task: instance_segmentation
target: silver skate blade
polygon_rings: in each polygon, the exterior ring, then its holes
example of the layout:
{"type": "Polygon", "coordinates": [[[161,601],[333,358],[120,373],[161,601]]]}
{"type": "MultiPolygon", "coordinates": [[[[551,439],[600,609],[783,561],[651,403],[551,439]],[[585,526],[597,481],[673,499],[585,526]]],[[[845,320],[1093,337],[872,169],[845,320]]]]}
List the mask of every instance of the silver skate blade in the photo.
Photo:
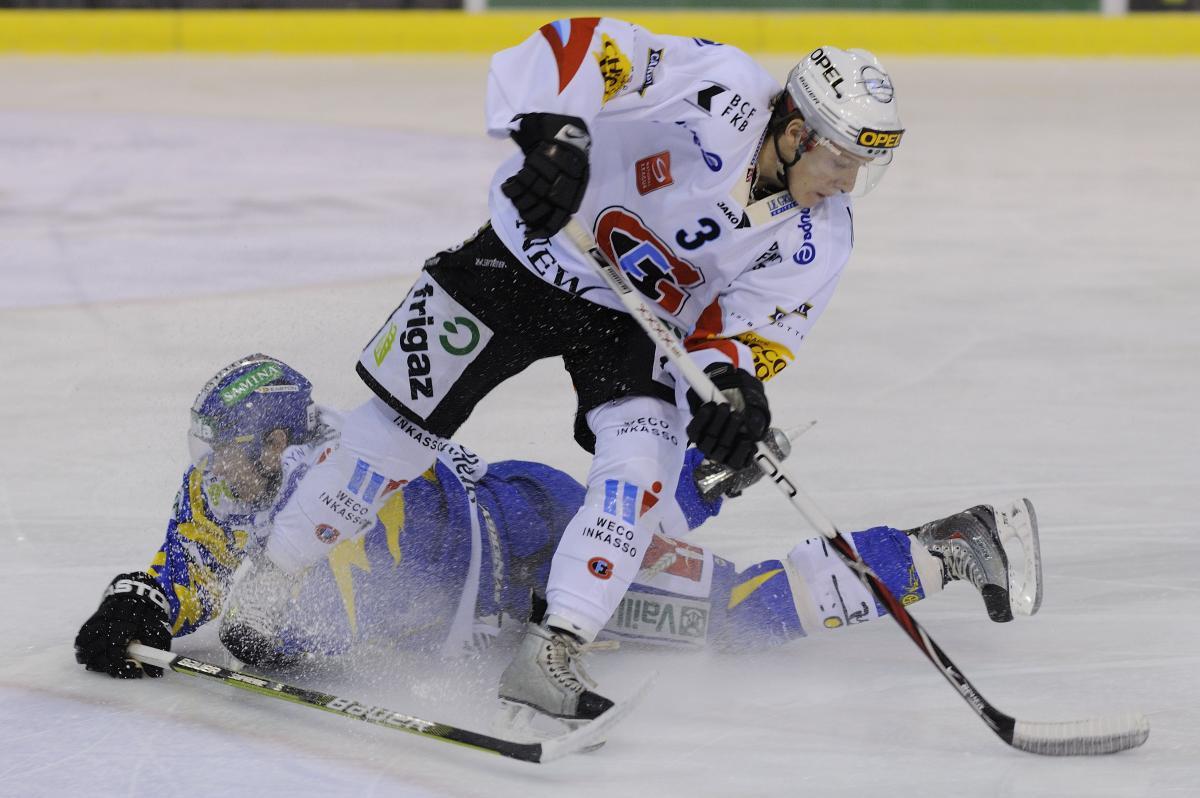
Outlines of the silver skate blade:
{"type": "Polygon", "coordinates": [[[1036,513],[1029,499],[1021,499],[1007,506],[999,506],[995,508],[998,532],[1009,561],[1009,591],[1010,607],[1015,615],[1031,616],[1037,613],[1042,600],[1042,565],[1036,513]]]}
{"type": "Polygon", "coordinates": [[[620,722],[641,703],[658,676],[656,671],[651,673],[631,695],[620,701],[593,720],[568,733],[543,742],[542,747],[541,762],[548,762],[570,754],[596,749],[606,741],[611,729],[620,722]]]}

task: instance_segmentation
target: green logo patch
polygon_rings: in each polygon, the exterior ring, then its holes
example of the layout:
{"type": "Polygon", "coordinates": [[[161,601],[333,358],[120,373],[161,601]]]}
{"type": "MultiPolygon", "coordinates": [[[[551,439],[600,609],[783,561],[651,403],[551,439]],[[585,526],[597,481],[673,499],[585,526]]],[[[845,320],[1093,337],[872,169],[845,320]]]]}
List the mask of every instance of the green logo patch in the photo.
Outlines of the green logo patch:
{"type": "Polygon", "coordinates": [[[461,330],[465,330],[467,335],[466,343],[458,344],[451,343],[449,335],[439,335],[439,341],[445,351],[454,356],[462,356],[470,353],[478,344],[481,336],[478,326],[469,318],[459,316],[454,318],[453,322],[447,321],[442,323],[444,330],[451,335],[457,336],[461,330]]]}
{"type": "Polygon", "coordinates": [[[395,324],[392,324],[386,335],[376,346],[373,351],[375,361],[378,367],[380,366],[389,353],[395,341],[397,334],[397,328],[395,324]]]}
{"type": "Polygon", "coordinates": [[[265,363],[241,377],[220,392],[222,402],[227,407],[235,405],[243,401],[256,390],[283,376],[283,372],[279,365],[274,363],[265,363]]]}

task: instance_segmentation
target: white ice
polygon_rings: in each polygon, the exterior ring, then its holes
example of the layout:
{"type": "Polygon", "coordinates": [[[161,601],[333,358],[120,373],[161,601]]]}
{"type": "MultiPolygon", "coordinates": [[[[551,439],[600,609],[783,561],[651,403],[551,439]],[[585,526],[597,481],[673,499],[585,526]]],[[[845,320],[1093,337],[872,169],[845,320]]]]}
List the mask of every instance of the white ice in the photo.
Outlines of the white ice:
{"type": "MultiPolygon", "coordinates": [[[[70,641],[114,573],[145,567],[157,546],[186,456],[187,405],[214,369],[252,350],[270,351],[311,375],[323,402],[346,406],[366,396],[351,365],[431,253],[468,235],[484,218],[488,174],[510,147],[481,133],[484,59],[7,59],[0,60],[0,734],[0,795],[755,796],[1192,796],[1200,793],[1200,596],[1198,527],[1200,348],[1197,206],[1200,61],[891,60],[908,133],[891,174],[857,209],[857,251],[832,307],[789,370],[769,387],[777,420],[790,425],[817,419],[790,464],[842,529],[914,524],[992,499],[1030,495],[1041,514],[1046,586],[1042,613],[1003,626],[989,622],[974,591],[956,584],[914,612],[990,701],[1021,719],[1066,720],[1120,712],[1147,712],[1153,731],[1144,749],[1100,759],[1041,759],[1002,746],[888,619],[798,642],[766,655],[718,656],[632,651],[596,656],[594,671],[616,696],[651,668],[663,673],[652,695],[599,752],[542,766],[500,760],[185,678],[119,683],[75,665],[70,641]]],[[[453,666],[372,655],[306,683],[398,709],[483,729],[503,656],[453,666]]],[[[459,437],[490,459],[540,458],[582,477],[587,457],[571,442],[572,391],[560,367],[546,363],[491,395],[459,437]]],[[[768,485],[758,486],[699,536],[702,541],[742,564],[781,554],[810,532],[768,485]]],[[[217,658],[218,644],[203,631],[176,650],[217,658]]]]}

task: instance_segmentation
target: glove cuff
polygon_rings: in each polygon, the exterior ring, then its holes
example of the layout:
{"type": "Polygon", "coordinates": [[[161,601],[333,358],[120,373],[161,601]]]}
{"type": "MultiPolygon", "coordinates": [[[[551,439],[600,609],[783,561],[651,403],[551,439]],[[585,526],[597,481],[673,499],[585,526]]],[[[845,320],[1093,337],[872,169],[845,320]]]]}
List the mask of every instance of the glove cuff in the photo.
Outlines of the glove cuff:
{"type": "Polygon", "coordinates": [[[572,146],[585,153],[590,149],[591,138],[587,125],[580,117],[546,113],[521,114],[519,128],[511,132],[511,136],[526,156],[544,142],[559,142],[572,146]],[[571,131],[571,126],[577,130],[571,131]]]}
{"type": "Polygon", "coordinates": [[[160,612],[165,620],[170,617],[170,605],[158,582],[146,572],[131,572],[116,576],[102,595],[102,606],[107,603],[119,601],[140,604],[148,609],[152,608],[160,612]]]}

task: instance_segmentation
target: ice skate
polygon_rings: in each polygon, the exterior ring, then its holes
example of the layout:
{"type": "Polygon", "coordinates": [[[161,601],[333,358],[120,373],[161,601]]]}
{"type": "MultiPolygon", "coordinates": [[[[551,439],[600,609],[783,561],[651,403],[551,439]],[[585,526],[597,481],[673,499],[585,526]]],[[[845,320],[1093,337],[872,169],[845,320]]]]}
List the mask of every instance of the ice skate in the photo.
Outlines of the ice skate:
{"type": "Polygon", "coordinates": [[[980,591],[990,618],[997,622],[1011,621],[1014,614],[1031,615],[1039,609],[1041,598],[1041,565],[1036,519],[1032,505],[1026,498],[997,508],[981,505],[930,523],[909,532],[933,554],[942,560],[944,582],[968,581],[980,591]]]}
{"type": "Polygon", "coordinates": [[[563,726],[574,728],[594,719],[614,706],[614,702],[590,689],[596,685],[583,669],[580,660],[581,655],[590,650],[616,647],[612,642],[585,644],[569,632],[549,626],[544,622],[545,604],[535,599],[534,611],[514,658],[501,676],[498,692],[501,704],[501,714],[498,723],[535,736],[542,736],[551,733],[547,727],[555,724],[543,722],[547,718],[557,721],[559,733],[563,726]]]}
{"type": "Polygon", "coordinates": [[[259,667],[282,667],[294,664],[300,659],[300,651],[288,646],[282,633],[284,612],[291,598],[293,580],[264,557],[249,558],[236,575],[229,602],[220,624],[219,637],[226,650],[243,663],[259,667]]]}

